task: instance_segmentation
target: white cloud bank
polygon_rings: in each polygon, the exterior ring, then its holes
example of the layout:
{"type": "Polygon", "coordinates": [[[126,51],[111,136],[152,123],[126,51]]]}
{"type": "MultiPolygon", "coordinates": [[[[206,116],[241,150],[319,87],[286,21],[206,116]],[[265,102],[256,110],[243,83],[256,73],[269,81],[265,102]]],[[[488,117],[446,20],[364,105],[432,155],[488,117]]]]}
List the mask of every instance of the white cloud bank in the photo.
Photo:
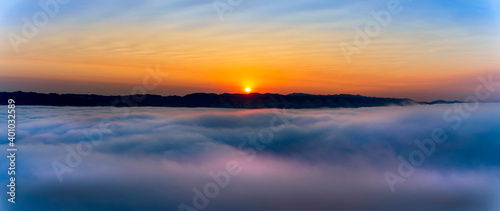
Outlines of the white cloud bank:
{"type": "MultiPolygon", "coordinates": [[[[443,121],[443,113],[454,105],[445,105],[348,109],[296,110],[279,111],[271,110],[199,109],[169,108],[133,108],[126,118],[106,107],[91,108],[63,107],[20,107],[17,112],[18,118],[18,200],[14,210],[176,210],[181,202],[193,208],[194,188],[201,189],[213,180],[208,173],[225,170],[228,161],[237,161],[243,172],[231,178],[229,184],[202,210],[395,210],[457,211],[480,210],[492,211],[500,208],[494,203],[500,199],[496,192],[499,183],[500,145],[500,104],[481,104],[478,110],[462,121],[460,128],[452,129],[453,122],[443,121]],[[396,172],[399,164],[398,156],[408,157],[413,150],[418,149],[413,140],[430,138],[433,128],[442,128],[448,136],[448,141],[437,145],[434,153],[403,182],[396,184],[396,191],[391,193],[383,174],[387,171],[396,172]],[[62,175],[64,180],[60,183],[52,166],[55,161],[66,165],[67,147],[75,149],[79,143],[88,143],[88,139],[81,132],[96,130],[103,119],[110,123],[109,130],[103,130],[103,137],[87,156],[82,156],[82,163],[62,175]],[[249,137],[254,137],[263,149],[257,151],[255,159],[249,162],[249,155],[238,149],[241,143],[245,143],[244,150],[248,151],[251,146],[249,137]],[[277,126],[269,129],[271,121],[277,126]]],[[[12,208],[2,202],[3,211],[12,208]]],[[[0,168],[7,169],[6,162],[2,162],[0,168]]],[[[2,174],[1,179],[6,181],[6,174],[2,174]]],[[[6,136],[5,131],[1,131],[0,135],[6,136]]],[[[0,127],[5,128],[5,122],[0,127]]]]}

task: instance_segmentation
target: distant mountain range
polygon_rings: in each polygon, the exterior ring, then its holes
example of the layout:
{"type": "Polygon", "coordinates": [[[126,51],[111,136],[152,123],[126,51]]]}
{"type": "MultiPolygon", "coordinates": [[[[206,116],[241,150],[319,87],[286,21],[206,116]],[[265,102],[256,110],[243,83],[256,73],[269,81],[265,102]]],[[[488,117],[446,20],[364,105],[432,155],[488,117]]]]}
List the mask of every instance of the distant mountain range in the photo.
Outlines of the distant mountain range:
{"type": "Polygon", "coordinates": [[[407,105],[422,104],[453,103],[460,101],[448,102],[450,101],[419,102],[409,99],[385,98],[369,97],[358,95],[338,94],[340,95],[314,95],[298,93],[285,95],[277,94],[261,94],[257,93],[241,94],[222,94],[196,93],[183,96],[137,95],[115,96],[90,95],[86,94],[57,94],[53,93],[49,94],[17,91],[18,92],[0,92],[0,105],[6,105],[9,99],[14,99],[17,105],[67,106],[143,106],[166,107],[197,107],[220,108],[246,108],[250,109],[263,108],[291,108],[296,109],[319,108],[346,108],[369,107],[395,105],[403,106],[407,105]]]}

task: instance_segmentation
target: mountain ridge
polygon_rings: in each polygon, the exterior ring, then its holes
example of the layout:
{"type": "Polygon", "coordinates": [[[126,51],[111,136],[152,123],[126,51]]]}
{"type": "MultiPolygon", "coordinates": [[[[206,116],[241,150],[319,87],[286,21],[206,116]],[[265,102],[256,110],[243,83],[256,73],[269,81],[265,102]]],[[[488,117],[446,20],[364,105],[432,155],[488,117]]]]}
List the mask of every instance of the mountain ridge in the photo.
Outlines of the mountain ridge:
{"type": "Polygon", "coordinates": [[[219,108],[246,108],[250,109],[267,108],[287,108],[296,109],[319,108],[347,108],[370,107],[396,105],[401,106],[420,104],[433,104],[436,102],[446,103],[446,101],[435,101],[430,103],[424,102],[419,102],[406,98],[392,98],[370,97],[358,95],[343,94],[331,95],[317,95],[301,93],[294,93],[285,95],[268,93],[263,94],[257,93],[239,94],[225,93],[221,94],[209,93],[194,93],[183,96],[172,95],[166,96],[148,94],[144,95],[112,95],[108,96],[93,94],[67,94],[27,92],[17,91],[15,92],[0,92],[0,105],[6,105],[8,99],[14,99],[17,105],[61,106],[114,106],[118,107],[123,106],[133,107],[140,106],[167,107],[196,107],[219,108]]]}

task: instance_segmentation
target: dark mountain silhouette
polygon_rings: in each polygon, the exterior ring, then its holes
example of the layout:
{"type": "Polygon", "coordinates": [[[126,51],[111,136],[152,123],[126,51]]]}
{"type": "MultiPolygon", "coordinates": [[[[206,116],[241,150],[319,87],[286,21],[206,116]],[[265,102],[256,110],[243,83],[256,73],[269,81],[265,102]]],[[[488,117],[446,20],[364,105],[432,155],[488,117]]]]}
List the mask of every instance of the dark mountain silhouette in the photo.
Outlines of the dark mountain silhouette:
{"type": "Polygon", "coordinates": [[[461,101],[449,101],[441,100],[438,100],[434,101],[426,103],[427,104],[449,104],[460,103],[464,103],[461,101]]]}
{"type": "Polygon", "coordinates": [[[69,106],[145,106],[168,107],[198,107],[221,108],[293,108],[297,109],[306,108],[343,108],[368,107],[394,105],[410,105],[420,103],[409,99],[368,97],[357,95],[349,95],[345,94],[335,95],[314,95],[298,93],[285,95],[265,93],[267,94],[254,93],[246,94],[220,94],[196,93],[182,96],[139,95],[117,96],[110,96],[79,94],[47,94],[31,92],[18,92],[0,92],[0,104],[5,105],[8,99],[14,99],[17,105],[69,106]]]}

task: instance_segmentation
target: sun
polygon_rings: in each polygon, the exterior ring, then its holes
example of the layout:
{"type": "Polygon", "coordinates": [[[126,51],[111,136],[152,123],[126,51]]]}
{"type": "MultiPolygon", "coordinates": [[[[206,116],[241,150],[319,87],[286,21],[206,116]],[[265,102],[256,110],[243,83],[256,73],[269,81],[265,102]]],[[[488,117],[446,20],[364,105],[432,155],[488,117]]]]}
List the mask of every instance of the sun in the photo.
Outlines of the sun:
{"type": "Polygon", "coordinates": [[[250,93],[251,89],[251,88],[248,87],[244,90],[248,93],[250,93]]]}

